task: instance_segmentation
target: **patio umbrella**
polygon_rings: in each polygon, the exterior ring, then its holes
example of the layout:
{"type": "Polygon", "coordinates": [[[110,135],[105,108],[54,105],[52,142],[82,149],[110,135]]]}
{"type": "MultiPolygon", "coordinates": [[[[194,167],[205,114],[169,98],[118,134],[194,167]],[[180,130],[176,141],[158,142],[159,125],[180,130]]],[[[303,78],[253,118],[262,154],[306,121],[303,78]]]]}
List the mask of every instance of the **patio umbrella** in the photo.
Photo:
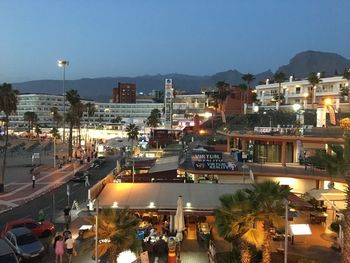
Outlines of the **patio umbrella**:
{"type": "Polygon", "coordinates": [[[175,230],[177,231],[177,235],[176,236],[179,241],[182,241],[183,237],[182,231],[185,229],[184,215],[183,204],[183,200],[182,196],[179,196],[177,200],[177,208],[175,218],[175,230]]]}

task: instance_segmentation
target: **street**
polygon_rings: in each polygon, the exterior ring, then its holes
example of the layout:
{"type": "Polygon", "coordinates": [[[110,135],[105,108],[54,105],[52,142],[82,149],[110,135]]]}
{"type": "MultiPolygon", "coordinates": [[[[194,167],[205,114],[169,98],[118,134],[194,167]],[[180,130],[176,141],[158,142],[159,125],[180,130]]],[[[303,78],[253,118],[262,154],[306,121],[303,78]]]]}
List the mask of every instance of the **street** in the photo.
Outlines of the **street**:
{"type": "MultiPolygon", "coordinates": [[[[45,194],[31,201],[13,209],[12,210],[1,214],[0,219],[0,226],[3,227],[6,222],[26,217],[37,219],[39,210],[43,208],[46,219],[52,221],[53,216],[56,218],[63,215],[63,210],[68,203],[67,192],[67,185],[69,185],[70,191],[70,207],[75,199],[81,208],[86,208],[81,206],[86,204],[88,187],[85,187],[84,181],[69,181],[68,183],[62,185],[53,191],[45,194]],[[55,212],[53,215],[53,199],[55,199],[55,212]]],[[[91,176],[90,183],[91,186],[111,172],[112,169],[115,168],[116,160],[119,156],[118,154],[113,156],[107,156],[106,161],[102,167],[90,169],[91,176]]],[[[51,262],[52,258],[52,253],[50,254],[46,254],[42,261],[43,262],[51,262]]],[[[64,225],[62,224],[56,224],[57,231],[63,231],[64,225]]],[[[50,242],[47,240],[41,240],[44,242],[50,242]]]]}

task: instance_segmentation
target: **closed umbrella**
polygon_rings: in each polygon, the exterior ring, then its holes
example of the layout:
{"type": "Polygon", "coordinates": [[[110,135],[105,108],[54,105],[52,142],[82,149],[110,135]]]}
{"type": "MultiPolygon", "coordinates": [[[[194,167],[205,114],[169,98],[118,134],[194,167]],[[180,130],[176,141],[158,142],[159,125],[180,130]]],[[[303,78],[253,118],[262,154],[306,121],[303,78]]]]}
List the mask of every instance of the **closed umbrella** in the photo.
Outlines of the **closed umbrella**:
{"type": "Polygon", "coordinates": [[[176,236],[179,241],[182,241],[183,237],[182,231],[185,229],[184,215],[183,204],[183,200],[182,196],[179,196],[177,200],[177,208],[175,218],[175,230],[177,231],[177,235],[176,236]]]}

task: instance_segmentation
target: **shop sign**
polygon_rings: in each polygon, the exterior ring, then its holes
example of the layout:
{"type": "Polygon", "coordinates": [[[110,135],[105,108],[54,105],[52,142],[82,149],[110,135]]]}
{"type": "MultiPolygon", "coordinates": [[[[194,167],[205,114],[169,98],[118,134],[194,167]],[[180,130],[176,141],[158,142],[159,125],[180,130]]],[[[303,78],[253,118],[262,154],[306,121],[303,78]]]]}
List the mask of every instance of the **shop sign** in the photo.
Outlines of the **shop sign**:
{"type": "Polygon", "coordinates": [[[209,162],[223,162],[222,158],[223,160],[222,152],[200,152],[196,153],[192,153],[191,159],[192,161],[209,162]]]}
{"type": "Polygon", "coordinates": [[[194,165],[195,169],[202,170],[215,170],[228,171],[232,171],[236,169],[236,165],[234,163],[230,162],[209,162],[205,161],[203,162],[194,162],[194,165]]]}

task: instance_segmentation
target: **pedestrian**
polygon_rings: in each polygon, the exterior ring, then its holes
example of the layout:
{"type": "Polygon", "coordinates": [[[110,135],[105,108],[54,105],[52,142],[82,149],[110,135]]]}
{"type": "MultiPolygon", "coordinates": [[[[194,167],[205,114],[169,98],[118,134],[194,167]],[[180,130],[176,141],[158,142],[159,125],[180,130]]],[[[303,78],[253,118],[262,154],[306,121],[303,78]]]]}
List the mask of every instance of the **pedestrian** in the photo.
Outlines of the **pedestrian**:
{"type": "Polygon", "coordinates": [[[43,210],[44,209],[40,209],[38,213],[38,222],[41,224],[45,219],[45,214],[43,210]]]}
{"type": "Polygon", "coordinates": [[[64,242],[69,238],[69,235],[70,237],[72,233],[71,232],[69,229],[70,228],[66,228],[64,232],[61,234],[63,234],[64,242]]]}
{"type": "Polygon", "coordinates": [[[56,258],[56,263],[58,263],[58,258],[60,261],[60,263],[62,263],[63,256],[64,252],[64,241],[62,236],[60,234],[57,238],[57,240],[54,245],[56,258]]]}
{"type": "Polygon", "coordinates": [[[66,247],[66,251],[68,255],[69,260],[68,263],[71,263],[72,259],[73,252],[74,246],[73,242],[72,235],[69,235],[69,238],[65,241],[66,247]]]}
{"type": "Polygon", "coordinates": [[[67,229],[69,228],[70,220],[70,208],[67,206],[66,206],[63,212],[64,212],[64,214],[65,224],[67,229]]]}
{"type": "Polygon", "coordinates": [[[89,175],[86,171],[85,174],[85,187],[89,187],[90,186],[89,179],[89,175]]]}
{"type": "Polygon", "coordinates": [[[32,188],[36,188],[35,187],[36,176],[33,172],[32,177],[32,188]]]}
{"type": "Polygon", "coordinates": [[[168,245],[165,241],[161,235],[159,239],[155,244],[154,246],[154,250],[158,258],[158,263],[166,263],[168,258],[168,245]]]}

